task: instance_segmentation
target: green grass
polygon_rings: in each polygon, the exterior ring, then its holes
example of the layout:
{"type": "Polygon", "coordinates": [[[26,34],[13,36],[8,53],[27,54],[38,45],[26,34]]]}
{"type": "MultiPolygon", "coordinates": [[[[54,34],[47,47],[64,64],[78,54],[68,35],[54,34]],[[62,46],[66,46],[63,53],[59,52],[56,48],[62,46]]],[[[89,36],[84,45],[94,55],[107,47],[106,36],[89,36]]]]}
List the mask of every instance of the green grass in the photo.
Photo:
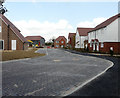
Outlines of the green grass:
{"type": "Polygon", "coordinates": [[[25,50],[27,51],[22,50],[10,51],[2,51],[2,61],[5,61],[18,59],[31,58],[42,56],[45,56],[45,54],[36,53],[34,52],[38,49],[33,49],[29,50],[25,50]]]}

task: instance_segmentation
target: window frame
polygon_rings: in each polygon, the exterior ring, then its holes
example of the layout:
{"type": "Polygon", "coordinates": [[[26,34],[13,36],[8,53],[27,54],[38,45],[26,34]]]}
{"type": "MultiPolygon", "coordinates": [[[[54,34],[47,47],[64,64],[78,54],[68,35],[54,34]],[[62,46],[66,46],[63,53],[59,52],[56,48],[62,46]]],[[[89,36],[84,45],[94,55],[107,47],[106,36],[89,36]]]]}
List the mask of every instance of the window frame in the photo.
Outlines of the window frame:
{"type": "Polygon", "coordinates": [[[2,32],[2,26],[0,24],[0,32],[2,32]]]}

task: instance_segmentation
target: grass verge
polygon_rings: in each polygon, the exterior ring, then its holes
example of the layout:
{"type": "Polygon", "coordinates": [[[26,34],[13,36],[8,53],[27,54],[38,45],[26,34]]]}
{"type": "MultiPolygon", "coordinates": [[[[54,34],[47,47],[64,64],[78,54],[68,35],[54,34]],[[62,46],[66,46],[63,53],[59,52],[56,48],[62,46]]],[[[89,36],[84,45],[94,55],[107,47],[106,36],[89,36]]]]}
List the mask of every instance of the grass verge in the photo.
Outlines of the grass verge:
{"type": "MultiPolygon", "coordinates": [[[[37,49],[32,49],[30,50],[23,50],[9,51],[1,51],[2,53],[2,60],[0,61],[5,61],[18,59],[31,58],[42,56],[46,55],[45,54],[35,53],[36,50],[39,50],[37,49]]],[[[0,52],[0,54],[1,54],[1,53],[0,52]]]]}

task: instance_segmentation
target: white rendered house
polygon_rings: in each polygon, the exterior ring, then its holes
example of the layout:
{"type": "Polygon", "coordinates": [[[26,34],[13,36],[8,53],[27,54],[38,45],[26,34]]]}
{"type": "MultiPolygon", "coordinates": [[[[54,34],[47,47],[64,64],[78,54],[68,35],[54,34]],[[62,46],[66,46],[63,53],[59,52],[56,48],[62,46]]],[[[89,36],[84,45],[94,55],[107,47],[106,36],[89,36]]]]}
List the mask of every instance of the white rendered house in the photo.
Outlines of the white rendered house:
{"type": "Polygon", "coordinates": [[[88,32],[88,41],[89,45],[88,43],[89,49],[91,51],[98,51],[106,53],[109,53],[111,49],[112,51],[113,49],[114,53],[120,53],[120,35],[119,28],[120,28],[118,24],[120,23],[120,14],[118,14],[108,19],[102,23],[96,26],[92,31],[88,32]]]}
{"type": "MultiPolygon", "coordinates": [[[[75,41],[75,48],[85,48],[84,40],[85,41],[89,40],[88,39],[88,32],[92,30],[94,28],[77,28],[76,32],[75,41]]],[[[87,46],[86,45],[86,47],[87,47],[87,46]]]]}

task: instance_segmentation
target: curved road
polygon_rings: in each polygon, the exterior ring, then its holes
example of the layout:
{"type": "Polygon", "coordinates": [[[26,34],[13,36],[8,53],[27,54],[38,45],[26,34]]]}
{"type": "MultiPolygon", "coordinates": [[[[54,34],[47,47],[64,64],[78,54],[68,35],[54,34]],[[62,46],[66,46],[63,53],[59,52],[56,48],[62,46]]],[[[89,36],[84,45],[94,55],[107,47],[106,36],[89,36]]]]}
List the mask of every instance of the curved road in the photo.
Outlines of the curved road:
{"type": "Polygon", "coordinates": [[[90,81],[95,78],[101,73],[111,66],[112,64],[110,61],[99,58],[86,56],[79,55],[64,51],[65,50],[53,49],[41,49],[36,52],[42,53],[46,53],[46,56],[36,58],[32,59],[25,60],[21,60],[9,62],[3,62],[2,67],[2,79],[3,83],[2,86],[2,90],[3,96],[50,96],[64,96],[70,94],[79,88],[83,86],[90,81]]]}

